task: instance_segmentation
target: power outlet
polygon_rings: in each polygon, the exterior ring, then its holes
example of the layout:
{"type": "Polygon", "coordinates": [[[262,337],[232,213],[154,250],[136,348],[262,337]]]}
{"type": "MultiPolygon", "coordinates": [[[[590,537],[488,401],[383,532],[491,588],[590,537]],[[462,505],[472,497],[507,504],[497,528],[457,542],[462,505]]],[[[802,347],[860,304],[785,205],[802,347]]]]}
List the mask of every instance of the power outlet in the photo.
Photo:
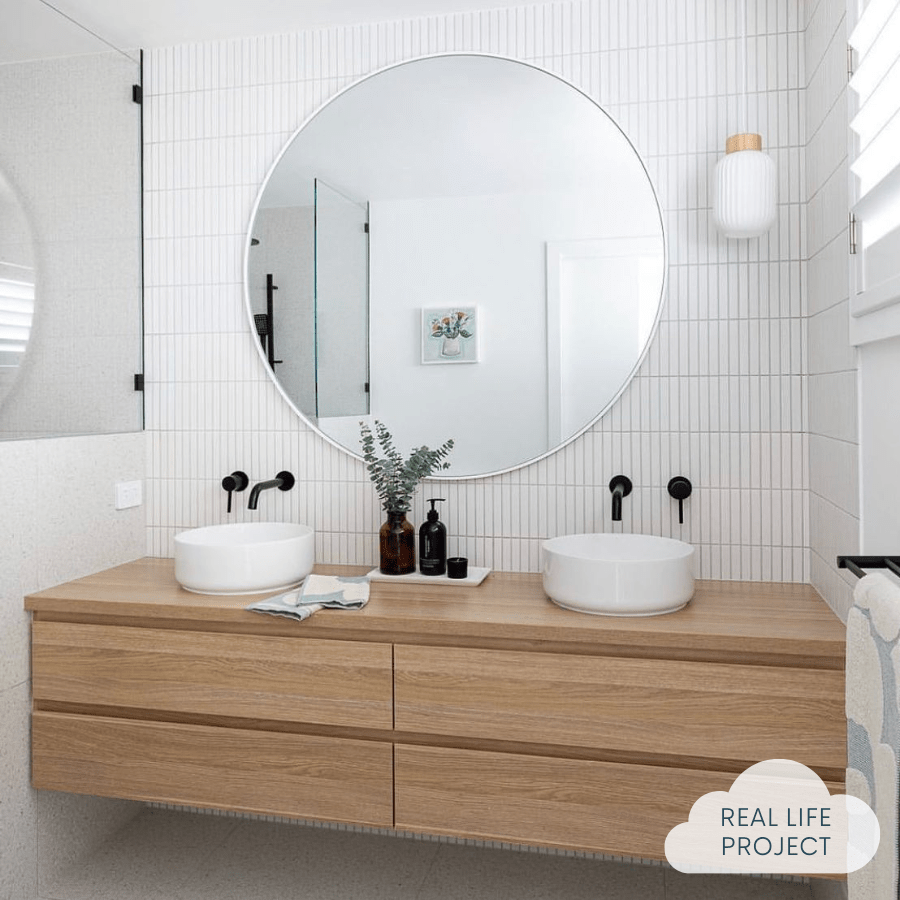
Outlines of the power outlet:
{"type": "Polygon", "coordinates": [[[117,510],[140,506],[142,503],[142,481],[137,481],[125,482],[116,484],[115,506],[117,510]]]}

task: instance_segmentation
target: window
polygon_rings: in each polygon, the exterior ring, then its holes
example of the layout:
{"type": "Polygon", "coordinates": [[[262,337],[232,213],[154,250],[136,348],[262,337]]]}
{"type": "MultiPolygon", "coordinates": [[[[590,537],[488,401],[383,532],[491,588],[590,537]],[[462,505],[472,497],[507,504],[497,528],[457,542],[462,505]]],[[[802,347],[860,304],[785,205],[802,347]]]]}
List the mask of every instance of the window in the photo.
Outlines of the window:
{"type": "Polygon", "coordinates": [[[861,342],[900,333],[900,0],[856,0],[856,20],[850,38],[854,72],[850,80],[851,136],[851,207],[855,218],[857,255],[850,312],[858,323],[875,313],[881,313],[876,329],[858,324],[855,337],[861,342]]]}
{"type": "Polygon", "coordinates": [[[17,369],[24,356],[31,330],[34,308],[34,293],[33,272],[30,268],[0,261],[0,378],[11,369],[17,369]]]}

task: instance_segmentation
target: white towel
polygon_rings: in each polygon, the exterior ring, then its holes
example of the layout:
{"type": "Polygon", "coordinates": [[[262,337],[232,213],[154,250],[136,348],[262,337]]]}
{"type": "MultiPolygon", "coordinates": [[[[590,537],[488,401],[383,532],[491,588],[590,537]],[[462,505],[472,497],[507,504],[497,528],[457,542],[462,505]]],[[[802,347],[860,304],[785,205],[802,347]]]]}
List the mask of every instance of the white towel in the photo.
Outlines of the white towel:
{"type": "Polygon", "coordinates": [[[876,813],[881,831],[879,848],[872,862],[848,876],[849,900],[896,900],[898,893],[898,798],[900,787],[897,756],[900,751],[900,595],[900,586],[879,573],[861,578],[854,589],[854,602],[847,619],[846,706],[848,722],[848,755],[847,792],[869,803],[876,813]]]}
{"type": "Polygon", "coordinates": [[[355,577],[310,575],[299,588],[254,603],[246,608],[249,610],[287,617],[302,621],[323,608],[331,608],[351,610],[360,609],[369,601],[369,585],[366,576],[355,577]]]}
{"type": "Polygon", "coordinates": [[[900,633],[900,585],[879,573],[872,573],[859,580],[854,591],[854,604],[861,608],[869,610],[871,620],[879,635],[887,642],[895,641],[900,633]]]}

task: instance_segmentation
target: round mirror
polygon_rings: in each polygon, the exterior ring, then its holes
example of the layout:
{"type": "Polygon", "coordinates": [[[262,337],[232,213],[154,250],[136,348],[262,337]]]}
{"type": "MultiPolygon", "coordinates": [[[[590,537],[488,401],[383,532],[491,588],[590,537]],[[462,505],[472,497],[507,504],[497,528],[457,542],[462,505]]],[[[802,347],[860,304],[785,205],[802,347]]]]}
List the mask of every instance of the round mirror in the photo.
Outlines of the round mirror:
{"type": "Polygon", "coordinates": [[[611,405],[631,378],[645,352],[659,314],[665,276],[665,248],[660,208],[645,168],[626,136],[595,102],[563,80],[526,63],[485,55],[444,55],[402,63],[362,79],[326,103],[289,141],[266,179],[253,215],[246,255],[247,304],[257,344],[287,400],[325,437],[359,456],[359,421],[377,419],[386,423],[400,449],[455,440],[448,477],[474,477],[507,470],[542,457],[578,435],[611,405]]]}
{"type": "Polygon", "coordinates": [[[13,189],[0,172],[0,407],[9,394],[23,369],[32,329],[35,297],[35,279],[32,240],[29,222],[13,189]]]}

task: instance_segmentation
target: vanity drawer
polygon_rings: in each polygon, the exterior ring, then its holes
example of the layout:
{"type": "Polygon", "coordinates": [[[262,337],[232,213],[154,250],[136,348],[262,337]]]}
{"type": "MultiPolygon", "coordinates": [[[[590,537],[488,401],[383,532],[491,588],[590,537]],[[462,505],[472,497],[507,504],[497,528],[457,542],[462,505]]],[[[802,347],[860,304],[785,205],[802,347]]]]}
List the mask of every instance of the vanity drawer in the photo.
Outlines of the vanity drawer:
{"type": "Polygon", "coordinates": [[[37,711],[32,716],[32,781],[35,788],[293,817],[353,822],[377,826],[391,826],[393,817],[391,744],[285,733],[109,718],[37,711]]]}
{"type": "Polygon", "coordinates": [[[841,770],[846,766],[846,729],[843,672],[834,671],[644,659],[611,658],[547,653],[396,645],[395,650],[395,729],[404,732],[649,754],[676,755],[751,763],[770,758],[790,758],[814,768],[841,770]]]}
{"type": "Polygon", "coordinates": [[[728,791],[736,775],[725,773],[444,748],[398,745],[395,749],[396,827],[509,842],[663,859],[666,834],[680,822],[687,821],[692,804],[708,791],[728,791]]]}
{"type": "Polygon", "coordinates": [[[392,649],[390,644],[126,627],[37,621],[33,625],[33,694],[36,701],[52,701],[194,714],[389,729],[392,725],[392,649]]]}

